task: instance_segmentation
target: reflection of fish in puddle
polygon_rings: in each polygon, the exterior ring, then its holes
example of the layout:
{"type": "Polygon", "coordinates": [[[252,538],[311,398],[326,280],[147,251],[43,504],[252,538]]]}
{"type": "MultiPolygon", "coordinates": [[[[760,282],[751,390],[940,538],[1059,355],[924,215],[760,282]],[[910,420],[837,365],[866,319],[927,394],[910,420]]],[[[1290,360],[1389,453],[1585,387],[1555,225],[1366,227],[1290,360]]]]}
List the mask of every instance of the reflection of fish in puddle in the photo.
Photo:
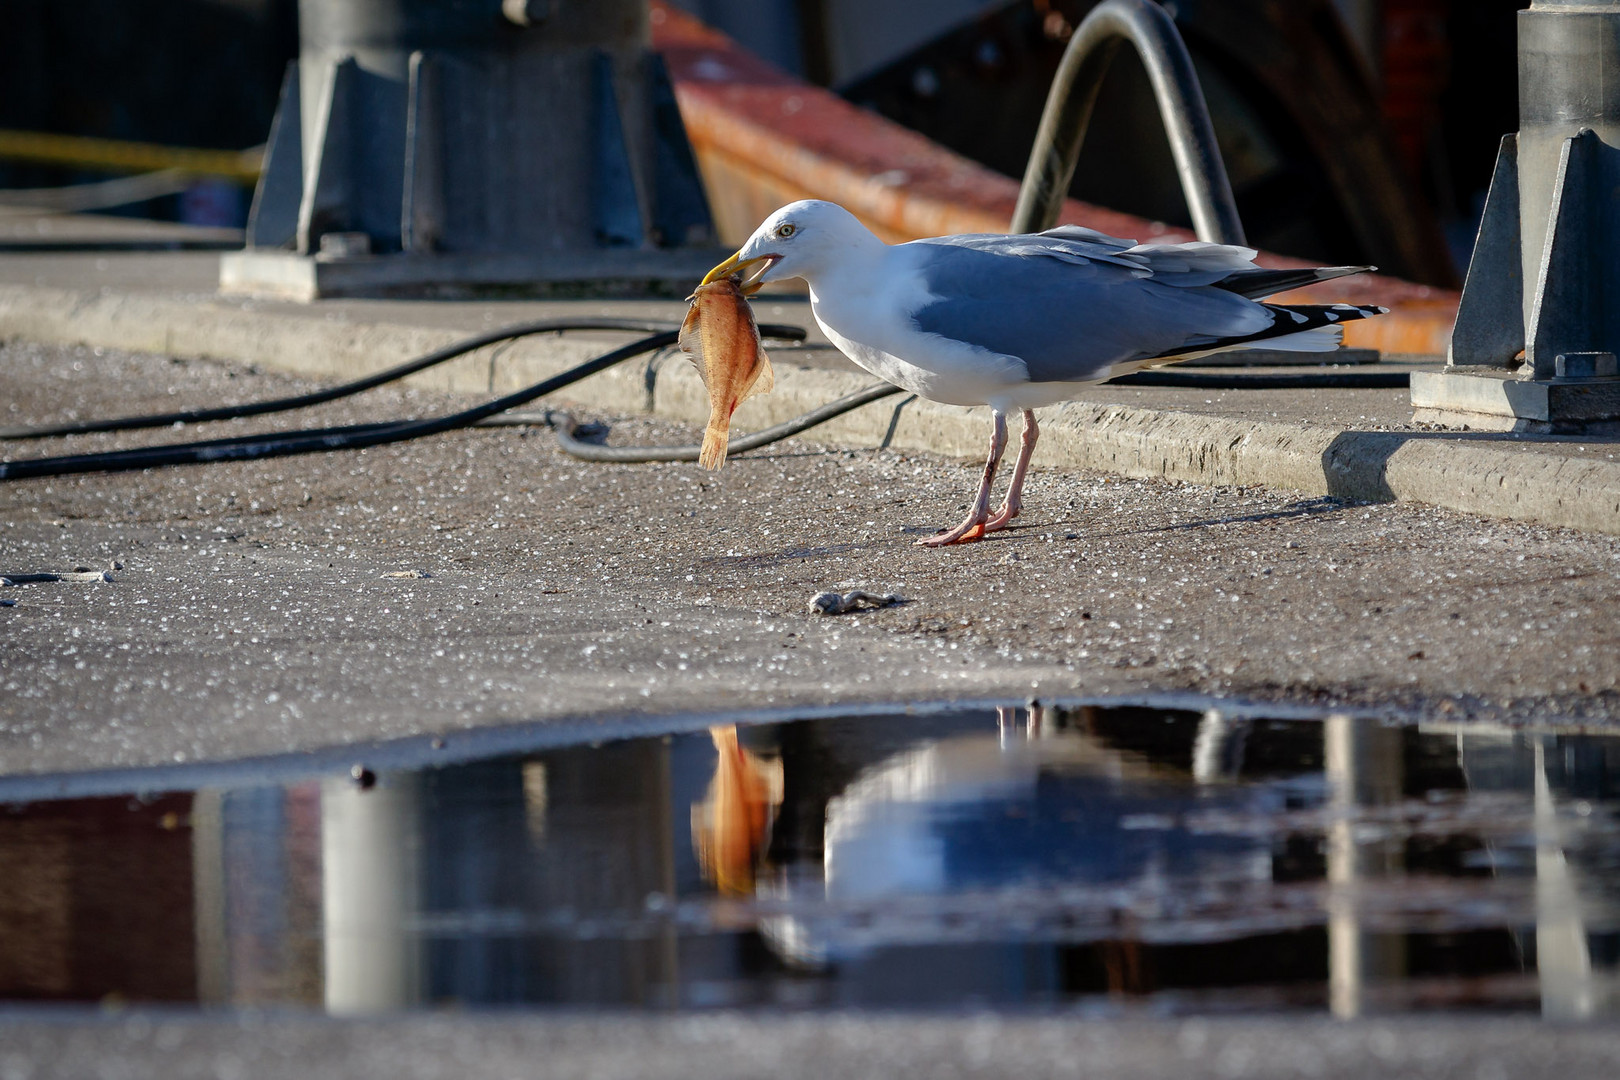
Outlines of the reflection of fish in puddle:
{"type": "Polygon", "coordinates": [[[692,360],[710,396],[711,410],[700,453],[700,465],[716,470],[725,462],[731,417],[738,405],[756,393],[769,393],[774,386],[774,376],[743,288],[735,278],[727,277],[699,286],[689,299],[692,303],[681,328],[678,345],[692,360]]]}
{"type": "Polygon", "coordinates": [[[740,746],[735,725],[714,726],[709,730],[718,754],[716,771],[703,801],[692,806],[692,829],[694,845],[706,879],[714,882],[722,894],[749,895],[754,891],[756,869],[767,845],[776,810],[782,801],[783,778],[781,761],[764,758],[740,746]]]}

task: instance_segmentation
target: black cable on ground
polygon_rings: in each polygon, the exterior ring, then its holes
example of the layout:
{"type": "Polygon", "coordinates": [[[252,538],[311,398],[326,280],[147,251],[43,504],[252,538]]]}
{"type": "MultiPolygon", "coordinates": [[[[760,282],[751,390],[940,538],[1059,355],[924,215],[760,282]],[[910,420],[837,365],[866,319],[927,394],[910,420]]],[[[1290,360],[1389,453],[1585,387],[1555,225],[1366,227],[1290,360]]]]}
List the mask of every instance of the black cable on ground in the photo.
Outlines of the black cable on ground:
{"type": "MultiPolygon", "coordinates": [[[[637,355],[675,344],[679,331],[669,330],[651,335],[594,358],[529,387],[460,412],[436,418],[264,434],[102,453],[0,462],[0,481],[93,472],[129,471],[162,466],[236,460],[250,460],[343,449],[357,449],[418,438],[472,425],[483,418],[530,402],[637,355]]],[[[759,327],[762,337],[800,341],[806,332],[800,327],[769,325],[759,327]]],[[[463,353],[487,343],[487,335],[458,344],[463,353]]],[[[510,327],[493,340],[512,335],[510,327]]]]}
{"type": "MultiPolygon", "coordinates": [[[[543,333],[585,330],[618,330],[654,333],[678,329],[678,324],[669,321],[606,317],[541,320],[510,325],[464,339],[415,359],[356,380],[301,395],[241,405],[33,427],[0,429],[0,439],[27,439],[151,428],[240,418],[307,407],[350,396],[432,367],[484,346],[511,339],[543,333]]],[[[796,327],[798,341],[805,335],[796,327]]]]}
{"type": "MultiPolygon", "coordinates": [[[[577,423],[570,414],[559,410],[548,413],[547,420],[556,432],[559,447],[571,456],[587,461],[628,463],[698,461],[701,448],[696,446],[610,447],[581,441],[576,436],[577,423]]],[[[852,393],[803,415],[759,432],[730,440],[727,453],[739,453],[759,448],[784,439],[871,402],[904,392],[900,388],[883,382],[852,393]]]]}

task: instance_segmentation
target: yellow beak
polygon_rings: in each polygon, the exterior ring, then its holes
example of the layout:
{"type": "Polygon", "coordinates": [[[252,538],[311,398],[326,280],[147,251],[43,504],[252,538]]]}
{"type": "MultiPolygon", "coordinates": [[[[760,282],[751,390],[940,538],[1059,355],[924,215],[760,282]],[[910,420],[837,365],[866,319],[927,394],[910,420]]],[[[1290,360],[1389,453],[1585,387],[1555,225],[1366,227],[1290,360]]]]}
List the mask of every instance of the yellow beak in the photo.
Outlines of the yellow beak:
{"type": "MultiPolygon", "coordinates": [[[[763,263],[769,264],[771,256],[758,257],[744,261],[739,259],[740,251],[721,264],[710,270],[700,283],[700,287],[724,278],[734,276],[745,279],[757,265],[763,263]]],[[[762,283],[754,281],[741,284],[741,290],[746,296],[756,292],[762,287],[762,283]]]]}

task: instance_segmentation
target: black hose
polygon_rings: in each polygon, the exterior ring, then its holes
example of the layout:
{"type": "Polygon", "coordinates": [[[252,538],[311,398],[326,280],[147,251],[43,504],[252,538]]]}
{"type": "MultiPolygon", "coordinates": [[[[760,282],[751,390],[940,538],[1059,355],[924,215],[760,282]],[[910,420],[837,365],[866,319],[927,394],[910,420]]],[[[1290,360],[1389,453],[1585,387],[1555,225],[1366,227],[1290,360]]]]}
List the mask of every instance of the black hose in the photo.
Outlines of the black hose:
{"type": "MultiPolygon", "coordinates": [[[[609,447],[581,441],[576,436],[577,423],[569,413],[560,410],[547,413],[547,421],[556,431],[559,448],[573,457],[594,462],[632,463],[698,461],[701,446],[609,447]]],[[[857,391],[793,419],[756,433],[731,440],[727,453],[739,453],[755,449],[780,441],[863,405],[903,392],[899,387],[882,382],[857,391]]]]}
{"type": "MultiPolygon", "coordinates": [[[[677,343],[678,331],[666,329],[584,362],[532,386],[460,412],[436,418],[245,436],[112,452],[0,462],[0,481],[93,472],[118,472],[173,465],[239,460],[252,460],[342,449],[358,449],[422,437],[472,425],[486,417],[528,403],[632,357],[677,343]]],[[[799,327],[768,325],[759,327],[762,337],[801,341],[805,332],[799,327]]],[[[462,352],[488,343],[486,335],[459,343],[462,352]]]]}
{"type": "MultiPolygon", "coordinates": [[[[171,413],[18,428],[0,429],[0,439],[27,439],[151,428],[241,418],[312,406],[345,397],[394,381],[496,342],[542,333],[581,330],[620,330],[652,333],[673,330],[679,325],[670,321],[606,317],[540,320],[506,326],[462,340],[412,360],[356,380],[309,393],[243,405],[180,411],[171,413]]],[[[803,331],[798,329],[796,340],[803,339],[803,331]]]]}

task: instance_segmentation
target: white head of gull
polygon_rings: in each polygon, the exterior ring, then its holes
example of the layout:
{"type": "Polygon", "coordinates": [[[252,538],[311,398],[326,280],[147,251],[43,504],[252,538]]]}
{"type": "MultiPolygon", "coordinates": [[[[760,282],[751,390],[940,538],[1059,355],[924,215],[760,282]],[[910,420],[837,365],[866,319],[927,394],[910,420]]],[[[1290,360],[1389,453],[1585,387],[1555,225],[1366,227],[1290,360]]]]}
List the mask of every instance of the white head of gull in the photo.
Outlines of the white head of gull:
{"type": "Polygon", "coordinates": [[[1039,433],[1033,409],[1074,398],[1082,387],[1146,367],[1257,345],[1273,350],[1325,352],[1340,346],[1343,322],[1385,312],[1373,306],[1266,304],[1260,299],[1282,291],[1373,269],[1367,266],[1261,270],[1253,249],[1200,242],[1140,245],[1074,225],[1026,235],[962,234],[888,245],[837,204],[809,199],[784,206],[769,217],[734,256],[710,272],[705,281],[742,273],[747,292],[768,281],[799,277],[808,282],[815,319],[832,343],[863,369],[926,399],[961,406],[989,405],[994,419],[989,454],[972,510],[962,524],[918,542],[931,547],[970,541],[1006,527],[1020,512],[1023,485],[1039,433]],[[989,510],[990,489],[1005,449],[1008,412],[1023,412],[1023,438],[1005,501],[993,515],[989,510]]]}

